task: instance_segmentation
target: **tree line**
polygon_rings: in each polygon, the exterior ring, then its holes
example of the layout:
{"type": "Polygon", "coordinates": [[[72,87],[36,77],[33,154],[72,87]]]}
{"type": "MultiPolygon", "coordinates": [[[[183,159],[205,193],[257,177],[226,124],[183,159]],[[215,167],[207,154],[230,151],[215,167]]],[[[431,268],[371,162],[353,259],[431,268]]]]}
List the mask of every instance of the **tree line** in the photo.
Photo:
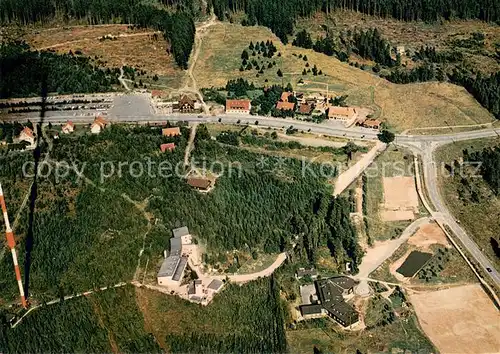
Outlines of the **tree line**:
{"type": "Polygon", "coordinates": [[[85,20],[90,24],[114,23],[118,22],[132,24],[142,27],[152,28],[163,32],[164,38],[170,42],[172,52],[176,62],[181,68],[186,69],[194,41],[195,28],[192,13],[183,9],[192,7],[181,5],[192,3],[188,1],[179,2],[177,12],[168,12],[152,5],[146,5],[140,0],[119,1],[115,0],[95,0],[81,1],[59,0],[39,0],[35,1],[21,0],[5,0],[0,3],[0,24],[18,23],[24,25],[41,22],[43,23],[52,21],[57,14],[62,16],[67,20],[76,19],[85,20]]]}
{"type": "Polygon", "coordinates": [[[42,52],[33,51],[25,42],[9,42],[0,44],[0,98],[35,96],[40,96],[42,89],[42,81],[44,81],[48,92],[57,92],[61,94],[78,92],[85,93],[111,91],[113,84],[118,84],[118,72],[100,68],[93,64],[89,58],[72,54],[58,54],[46,51],[42,52]]]}
{"type": "Polygon", "coordinates": [[[292,34],[296,19],[300,17],[309,17],[319,10],[328,13],[337,9],[352,10],[375,16],[390,17],[400,20],[409,21],[422,20],[428,22],[433,22],[442,18],[447,19],[459,18],[464,19],[478,19],[490,22],[500,22],[500,2],[488,0],[438,0],[434,1],[420,0],[409,1],[389,0],[314,0],[307,1],[297,0],[283,1],[277,0],[211,0],[211,6],[219,19],[229,18],[231,13],[244,11],[247,18],[243,20],[242,25],[262,25],[268,27],[286,44],[288,40],[288,35],[292,34]]]}
{"type": "Polygon", "coordinates": [[[476,151],[470,153],[466,150],[463,151],[465,161],[474,162],[481,162],[480,172],[484,179],[488,184],[491,188],[495,195],[500,196],[500,145],[492,148],[486,148],[480,151],[476,151]]]}

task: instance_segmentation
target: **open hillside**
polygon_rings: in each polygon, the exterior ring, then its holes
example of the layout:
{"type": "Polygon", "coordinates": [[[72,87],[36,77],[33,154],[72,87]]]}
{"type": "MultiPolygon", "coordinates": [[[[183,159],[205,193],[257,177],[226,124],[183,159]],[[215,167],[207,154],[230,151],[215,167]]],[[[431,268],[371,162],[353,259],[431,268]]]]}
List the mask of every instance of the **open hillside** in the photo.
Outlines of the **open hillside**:
{"type": "MultiPolygon", "coordinates": [[[[361,30],[365,31],[375,27],[381,34],[393,46],[403,46],[405,50],[411,53],[423,47],[430,46],[434,47],[439,51],[457,51],[462,53],[467,64],[484,72],[494,72],[500,70],[500,63],[495,56],[500,40],[500,26],[477,20],[458,20],[429,23],[418,21],[403,22],[390,18],[382,18],[353,11],[336,10],[328,14],[319,12],[310,18],[302,18],[297,21],[296,32],[305,29],[310,33],[313,40],[326,34],[337,35],[350,31],[361,30]],[[467,45],[466,40],[475,33],[481,33],[485,35],[484,46],[479,47],[467,45]]],[[[402,63],[407,63],[410,67],[412,64],[411,55],[402,54],[402,63]]],[[[363,61],[359,56],[352,60],[363,61]]]]}
{"type": "Polygon", "coordinates": [[[163,37],[162,32],[149,29],[131,29],[128,25],[114,24],[109,25],[87,26],[70,26],[51,28],[41,28],[30,31],[23,37],[35,50],[49,50],[62,54],[72,52],[92,58],[99,66],[112,69],[123,66],[127,66],[136,69],[134,80],[156,85],[165,85],[173,88],[177,88],[184,73],[175,63],[173,56],[169,53],[170,45],[163,37]],[[153,80],[154,75],[158,76],[158,80],[153,80]]]}
{"type": "Polygon", "coordinates": [[[223,87],[229,79],[243,77],[259,85],[291,83],[298,91],[311,92],[320,92],[341,95],[348,95],[347,104],[371,107],[376,115],[399,131],[415,127],[426,127],[452,125],[468,125],[492,122],[492,116],[467,93],[465,89],[455,85],[437,82],[402,85],[393,84],[373,74],[351,66],[336,59],[313,51],[282,44],[267,28],[257,26],[247,27],[235,24],[219,23],[209,28],[203,39],[194,72],[199,87],[223,87]],[[271,59],[251,56],[250,59],[256,59],[259,65],[264,64],[263,73],[257,76],[257,70],[248,70],[240,71],[242,51],[248,48],[250,41],[254,42],[272,40],[278,51],[271,59]],[[315,64],[323,75],[314,76],[311,72],[302,76],[303,69],[312,68],[315,64]],[[283,78],[277,75],[278,68],[283,72],[283,78]],[[307,56],[307,61],[299,57],[300,53],[307,56]],[[269,62],[275,62],[272,68],[268,68],[269,62]],[[304,83],[299,85],[301,78],[304,83]]]}

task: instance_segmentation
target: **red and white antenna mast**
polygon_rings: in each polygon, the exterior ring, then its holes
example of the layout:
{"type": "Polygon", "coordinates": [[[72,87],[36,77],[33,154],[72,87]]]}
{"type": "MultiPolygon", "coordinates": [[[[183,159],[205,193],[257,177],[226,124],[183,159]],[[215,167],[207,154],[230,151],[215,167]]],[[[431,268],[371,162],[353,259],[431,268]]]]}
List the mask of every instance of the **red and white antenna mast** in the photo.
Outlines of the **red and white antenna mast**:
{"type": "Polygon", "coordinates": [[[10,225],[4,196],[2,188],[0,183],[0,202],[4,220],[6,227],[6,237],[8,245],[11,251],[15,270],[15,273],[18,284],[22,305],[25,308],[27,308],[27,303],[24,292],[21,275],[18,263],[17,255],[15,247],[16,245],[14,235],[10,225]]]}

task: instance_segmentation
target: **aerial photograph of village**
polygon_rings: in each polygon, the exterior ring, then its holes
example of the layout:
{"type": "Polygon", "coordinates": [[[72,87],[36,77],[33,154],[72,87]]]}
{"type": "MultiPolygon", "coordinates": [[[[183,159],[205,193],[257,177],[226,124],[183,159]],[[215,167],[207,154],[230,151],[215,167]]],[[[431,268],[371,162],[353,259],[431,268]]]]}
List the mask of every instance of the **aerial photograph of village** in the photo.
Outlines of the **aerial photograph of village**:
{"type": "Polygon", "coordinates": [[[0,338],[0,353],[270,353],[500,353],[500,0],[0,0],[0,209],[0,338]]]}

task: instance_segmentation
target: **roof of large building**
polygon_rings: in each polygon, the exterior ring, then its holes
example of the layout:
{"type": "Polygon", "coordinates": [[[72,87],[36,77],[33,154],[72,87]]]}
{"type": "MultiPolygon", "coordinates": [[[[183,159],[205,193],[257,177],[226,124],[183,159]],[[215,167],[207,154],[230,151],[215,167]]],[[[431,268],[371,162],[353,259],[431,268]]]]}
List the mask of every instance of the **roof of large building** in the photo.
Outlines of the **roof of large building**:
{"type": "Polygon", "coordinates": [[[22,133],[23,133],[27,136],[31,138],[34,138],[34,134],[32,129],[28,127],[24,127],[23,131],[22,129],[22,133]]]}
{"type": "Polygon", "coordinates": [[[178,264],[180,261],[180,257],[178,256],[174,256],[170,255],[170,256],[164,259],[157,276],[160,277],[172,277],[174,274],[178,264]]]}
{"type": "Polygon", "coordinates": [[[323,309],[322,305],[318,304],[305,304],[307,305],[302,305],[299,307],[302,315],[304,316],[309,315],[321,314],[323,309]]]}
{"type": "Polygon", "coordinates": [[[181,134],[180,129],[179,127],[173,127],[171,128],[166,128],[162,129],[162,135],[165,136],[177,136],[181,134]]]}
{"type": "Polygon", "coordinates": [[[185,268],[187,264],[187,257],[181,257],[179,262],[172,277],[173,280],[175,281],[179,281],[181,278],[185,268]]]}
{"type": "Polygon", "coordinates": [[[328,115],[329,117],[342,116],[349,117],[353,116],[356,112],[354,108],[350,107],[328,106],[328,115]]]}
{"type": "Polygon", "coordinates": [[[190,186],[201,189],[208,189],[210,186],[212,182],[208,179],[200,178],[188,178],[187,182],[190,186]]]}
{"type": "Polygon", "coordinates": [[[227,99],[226,102],[226,110],[250,110],[251,105],[251,101],[250,100],[242,99],[236,100],[238,99],[227,99]]]}
{"type": "Polygon", "coordinates": [[[171,238],[170,241],[170,255],[175,255],[180,256],[182,248],[182,240],[179,238],[171,238]]]}
{"type": "Polygon", "coordinates": [[[184,227],[177,228],[172,230],[174,239],[175,238],[180,238],[183,236],[185,236],[190,235],[189,230],[187,226],[182,226],[184,227]]]}
{"type": "Polygon", "coordinates": [[[313,106],[312,104],[304,103],[302,104],[301,104],[299,108],[299,112],[303,114],[310,114],[313,110],[313,106]]]}
{"type": "Polygon", "coordinates": [[[279,101],[276,106],[277,109],[280,110],[293,110],[295,105],[295,103],[291,102],[285,102],[279,101]]]}
{"type": "Polygon", "coordinates": [[[175,149],[175,143],[167,143],[165,144],[161,144],[160,147],[161,152],[163,152],[163,153],[168,150],[169,151],[171,151],[175,149]]]}
{"type": "Polygon", "coordinates": [[[287,102],[289,97],[294,95],[293,94],[292,92],[284,91],[281,95],[280,100],[284,102],[287,102]]]}
{"type": "Polygon", "coordinates": [[[104,128],[108,123],[102,116],[98,115],[94,120],[93,125],[97,125],[101,128],[104,128]]]}
{"type": "Polygon", "coordinates": [[[211,281],[211,282],[208,286],[208,288],[213,290],[217,291],[222,287],[223,283],[221,280],[215,279],[211,281]]]}
{"type": "Polygon", "coordinates": [[[315,282],[319,298],[322,305],[326,310],[346,324],[350,324],[356,322],[358,318],[358,314],[354,308],[345,302],[342,294],[344,289],[345,290],[352,288],[357,283],[351,278],[342,276],[320,280],[315,282]]]}

